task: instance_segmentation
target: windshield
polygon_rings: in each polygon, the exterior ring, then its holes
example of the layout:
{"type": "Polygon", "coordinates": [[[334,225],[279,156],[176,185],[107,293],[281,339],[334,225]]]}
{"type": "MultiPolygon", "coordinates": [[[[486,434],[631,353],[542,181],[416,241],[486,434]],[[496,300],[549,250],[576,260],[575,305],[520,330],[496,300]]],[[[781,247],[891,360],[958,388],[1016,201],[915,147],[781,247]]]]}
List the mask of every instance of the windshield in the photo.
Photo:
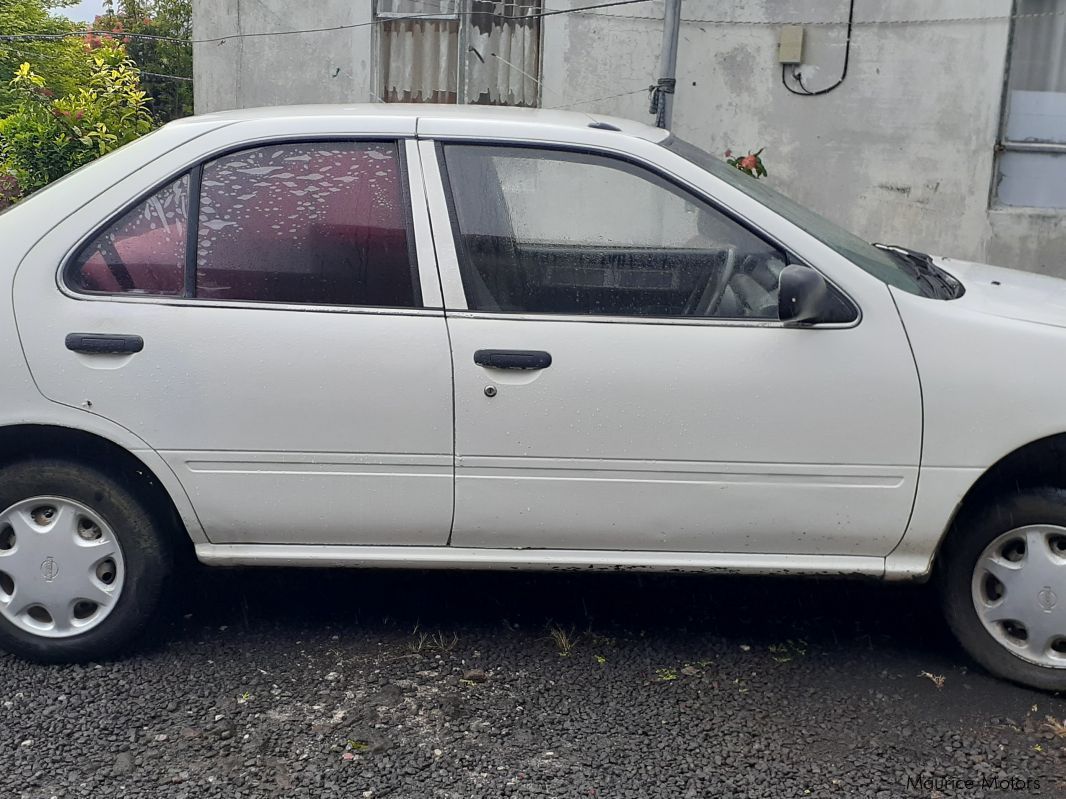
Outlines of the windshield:
{"type": "Polygon", "coordinates": [[[890,285],[911,293],[921,295],[925,294],[920,284],[896,258],[833,223],[693,145],[675,136],[669,136],[662,145],[738,189],[802,229],[870,274],[890,285]]]}

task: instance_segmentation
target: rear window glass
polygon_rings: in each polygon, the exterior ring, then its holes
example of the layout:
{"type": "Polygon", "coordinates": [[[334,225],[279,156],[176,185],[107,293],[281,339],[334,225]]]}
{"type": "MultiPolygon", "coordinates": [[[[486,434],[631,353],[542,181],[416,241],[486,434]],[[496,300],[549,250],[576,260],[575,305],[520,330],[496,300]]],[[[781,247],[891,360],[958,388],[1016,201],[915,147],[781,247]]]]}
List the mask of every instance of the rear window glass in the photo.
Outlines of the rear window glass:
{"type": "Polygon", "coordinates": [[[131,208],[84,247],[67,268],[67,284],[80,292],[280,303],[394,307],[420,307],[421,301],[401,160],[397,145],[391,142],[301,142],[250,148],[207,162],[200,171],[199,193],[190,198],[197,171],[184,175],[131,208]],[[195,253],[186,252],[189,240],[195,241],[195,253]]]}
{"type": "Polygon", "coordinates": [[[395,144],[356,142],[328,142],[275,145],[238,152],[207,164],[203,171],[197,242],[196,296],[201,298],[276,302],[409,307],[418,304],[414,266],[410,249],[399,157],[395,144]]]}

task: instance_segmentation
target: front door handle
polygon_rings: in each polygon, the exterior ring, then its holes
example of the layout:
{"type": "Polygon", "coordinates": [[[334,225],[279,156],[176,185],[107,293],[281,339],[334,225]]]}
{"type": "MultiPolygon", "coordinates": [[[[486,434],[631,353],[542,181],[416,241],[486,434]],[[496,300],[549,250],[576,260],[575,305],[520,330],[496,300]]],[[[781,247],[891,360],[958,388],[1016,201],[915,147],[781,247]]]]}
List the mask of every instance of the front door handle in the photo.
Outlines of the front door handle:
{"type": "Polygon", "coordinates": [[[144,344],[142,337],[137,335],[117,334],[71,333],[66,336],[65,343],[68,350],[89,354],[121,354],[136,353],[143,350],[144,344]]]}
{"type": "Polygon", "coordinates": [[[550,353],[543,351],[484,349],[474,352],[474,362],[482,367],[500,369],[531,370],[545,369],[552,364],[552,358],[550,353]]]}

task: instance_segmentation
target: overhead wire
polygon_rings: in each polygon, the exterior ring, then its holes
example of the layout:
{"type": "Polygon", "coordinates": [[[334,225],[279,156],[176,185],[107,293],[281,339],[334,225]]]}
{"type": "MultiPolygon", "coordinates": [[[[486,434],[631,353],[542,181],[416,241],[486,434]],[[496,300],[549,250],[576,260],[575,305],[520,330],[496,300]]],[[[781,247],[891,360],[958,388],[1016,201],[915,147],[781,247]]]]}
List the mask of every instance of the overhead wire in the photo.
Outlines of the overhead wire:
{"type": "Polygon", "coordinates": [[[563,104],[552,106],[545,107],[552,110],[562,110],[589,103],[604,101],[639,94],[646,94],[648,90],[647,86],[642,86],[641,88],[629,91],[603,96],[592,98],[586,98],[569,102],[563,104]]]}
{"type": "MultiPolygon", "coordinates": [[[[1053,17],[1066,15],[1066,10],[1018,13],[975,16],[939,17],[911,17],[899,19],[870,19],[853,21],[853,27],[870,26],[904,26],[973,23],[1007,21],[1025,18],[1053,17]]],[[[847,26],[848,19],[816,20],[790,19],[753,19],[682,17],[680,22],[690,24],[752,26],[768,26],[797,25],[806,27],[831,26],[847,26]]],[[[577,9],[575,13],[619,19],[662,22],[661,16],[627,14],[623,15],[613,15],[585,9],[577,9]]]]}
{"type": "MultiPolygon", "coordinates": [[[[236,39],[309,34],[361,28],[393,22],[439,19],[442,15],[438,13],[391,15],[366,21],[325,27],[272,31],[237,32],[219,36],[196,39],[137,33],[89,29],[54,34],[0,33],[0,41],[60,39],[83,36],[111,36],[189,44],[218,43],[236,39]]],[[[993,22],[1029,18],[1052,17],[1066,15],[1066,10],[995,15],[890,19],[836,20],[771,19],[763,20],[724,18],[683,17],[681,21],[687,24],[750,26],[779,26],[783,25],[872,27],[881,26],[928,25],[993,22]]],[[[651,2],[651,0],[611,0],[611,1],[564,9],[547,9],[519,17],[488,11],[456,11],[448,16],[488,15],[506,19],[532,19],[571,14],[588,15],[623,20],[646,20],[662,23],[662,16],[605,14],[600,10],[651,2]]]]}
{"type": "MultiPolygon", "coordinates": [[[[361,22],[314,28],[274,31],[256,31],[244,33],[240,32],[226,35],[197,39],[188,39],[150,34],[142,34],[87,29],[60,34],[0,34],[0,41],[35,39],[59,39],[81,36],[120,36],[126,38],[150,39],[191,44],[204,44],[219,43],[237,39],[310,34],[354,29],[401,21],[414,21],[441,18],[441,13],[392,15],[361,22]]],[[[487,15],[507,19],[533,19],[650,2],[652,0],[612,0],[569,9],[545,9],[537,12],[516,17],[497,12],[469,11],[456,11],[453,16],[487,15]]]]}
{"type": "MultiPolygon", "coordinates": [[[[22,58],[38,63],[52,63],[61,62],[65,60],[61,57],[53,53],[41,52],[37,52],[15,47],[5,48],[17,54],[22,58]]],[[[139,73],[144,76],[190,83],[194,81],[192,77],[149,71],[138,68],[139,73]]]]}
{"type": "MultiPolygon", "coordinates": [[[[994,22],[1028,18],[1066,16],[1066,10],[1012,14],[969,16],[854,20],[854,0],[850,0],[848,18],[844,20],[805,20],[783,19],[762,20],[723,18],[682,17],[685,24],[752,26],[800,25],[805,26],[846,26],[845,43],[824,45],[830,47],[844,46],[845,58],[841,76],[835,84],[813,92],[804,84],[802,75],[795,74],[799,90],[789,87],[785,78],[785,64],[782,70],[782,82],[791,93],[806,96],[818,96],[832,91],[846,78],[854,29],[863,26],[929,25],[994,22]]],[[[20,33],[0,33],[0,42],[61,40],[69,38],[93,36],[168,42],[187,45],[221,43],[236,39],[312,34],[359,28],[400,21],[412,21],[441,18],[440,11],[434,13],[391,15],[362,22],[322,27],[275,31],[240,32],[219,36],[196,39],[119,31],[90,29],[50,34],[20,33]]],[[[603,2],[563,9],[546,9],[517,17],[495,11],[469,11],[457,10],[447,15],[453,17],[476,14],[508,19],[543,18],[569,14],[577,14],[624,20],[645,20],[662,22],[662,16],[606,14],[602,10],[651,2],[651,0],[610,0],[603,2]]],[[[558,108],[620,97],[647,91],[646,87],[641,89],[593,99],[574,101],[558,108]]],[[[192,83],[192,77],[153,72],[142,72],[152,77],[192,83]]],[[[526,4],[516,1],[503,3],[504,7],[529,8],[526,4]]],[[[414,0],[425,4],[429,0],[414,0]]]]}
{"type": "MultiPolygon", "coordinates": [[[[182,44],[201,44],[220,43],[233,39],[317,33],[351,29],[392,22],[441,18],[441,12],[420,14],[392,15],[363,22],[334,26],[293,30],[239,33],[201,39],[189,39],[161,35],[96,29],[90,29],[51,34],[22,34],[0,33],[0,42],[25,41],[53,41],[79,37],[93,37],[135,39],[145,41],[159,41],[182,44]]],[[[455,16],[479,14],[509,19],[534,19],[584,11],[645,3],[652,0],[611,0],[568,9],[545,9],[517,17],[493,11],[456,11],[448,16],[455,16]]],[[[141,70],[147,76],[178,81],[193,82],[193,78],[141,70]]],[[[524,3],[504,3],[504,7],[529,8],[524,3]]]]}

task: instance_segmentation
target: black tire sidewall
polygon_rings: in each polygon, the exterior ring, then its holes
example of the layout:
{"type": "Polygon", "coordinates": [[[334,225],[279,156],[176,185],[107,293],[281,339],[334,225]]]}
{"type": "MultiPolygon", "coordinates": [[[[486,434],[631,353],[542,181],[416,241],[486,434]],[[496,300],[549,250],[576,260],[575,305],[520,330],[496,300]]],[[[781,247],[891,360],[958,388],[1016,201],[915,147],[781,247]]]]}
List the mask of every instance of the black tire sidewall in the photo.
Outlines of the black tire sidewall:
{"type": "Polygon", "coordinates": [[[990,543],[1004,533],[1023,526],[1041,524],[1066,527],[1066,490],[1044,488],[1023,491],[1003,496],[981,505],[969,512],[963,511],[955,523],[940,555],[938,570],[938,580],[946,621],[964,649],[988,671],[1024,686],[1049,691],[1066,691],[1066,670],[1042,667],[1024,660],[1013,654],[993,638],[983,625],[974,606],[971,589],[974,570],[981,555],[990,543]]]}
{"type": "Polygon", "coordinates": [[[79,464],[57,460],[20,462],[0,470],[0,511],[34,496],[52,496],[74,500],[92,509],[111,527],[121,549],[125,575],[120,596],[108,616],[88,631],[66,638],[44,638],[22,630],[0,616],[0,647],[25,658],[41,662],[76,662],[113,657],[145,627],[158,605],[170,562],[164,538],[159,535],[152,513],[128,486],[115,477],[79,464]]]}

